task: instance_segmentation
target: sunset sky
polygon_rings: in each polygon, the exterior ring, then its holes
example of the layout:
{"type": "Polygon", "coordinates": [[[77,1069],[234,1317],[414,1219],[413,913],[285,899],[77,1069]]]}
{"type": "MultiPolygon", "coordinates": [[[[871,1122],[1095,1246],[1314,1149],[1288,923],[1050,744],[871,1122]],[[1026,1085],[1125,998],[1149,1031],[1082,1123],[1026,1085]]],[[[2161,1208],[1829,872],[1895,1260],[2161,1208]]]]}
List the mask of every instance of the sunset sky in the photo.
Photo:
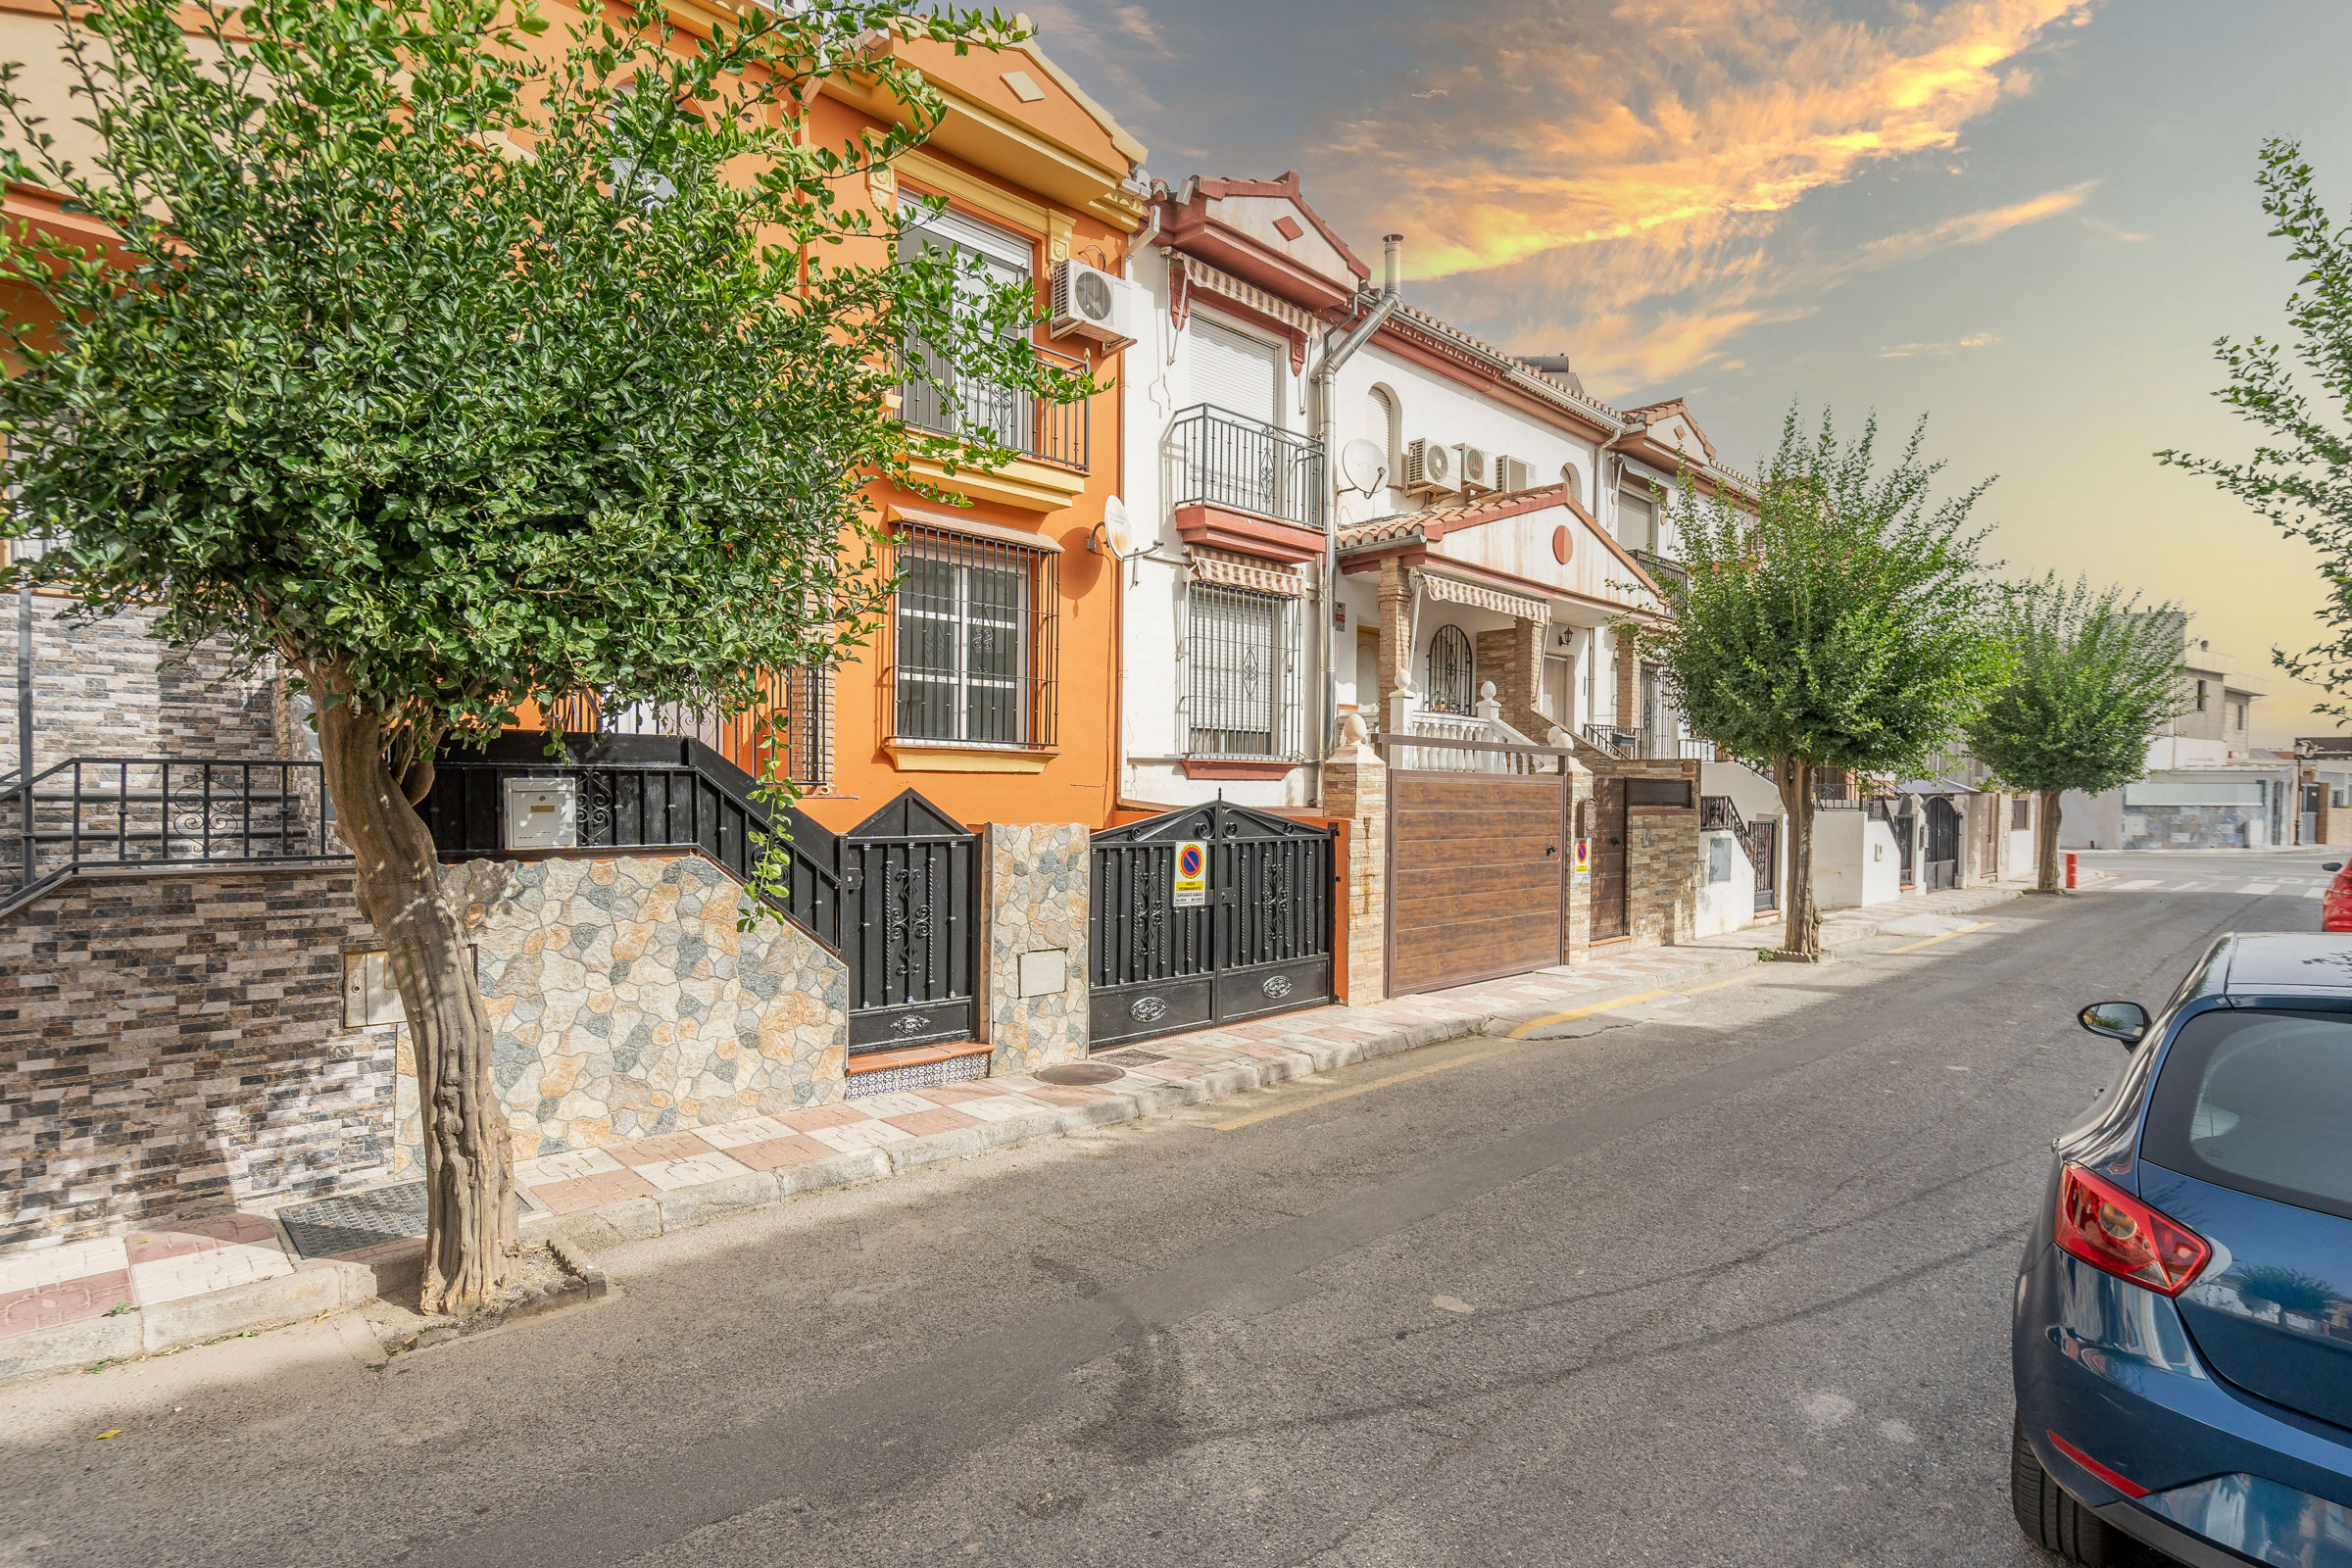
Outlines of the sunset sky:
{"type": "Polygon", "coordinates": [[[1150,146],[1152,175],[1302,173],[1306,195],[1370,259],[1388,229],[1405,234],[1409,299],[1520,353],[1570,353],[1591,391],[1626,406],[1682,394],[1730,462],[1754,469],[1791,404],[1905,428],[1923,413],[1954,481],[2000,475],[1984,506],[2009,574],[2084,570],[2185,605],[2203,635],[2270,697],[2255,710],[2258,744],[2335,730],[2267,656],[2315,641],[2320,589],[2310,556],[2197,479],[2154,464],[2155,448],[2242,455],[2252,436],[2213,403],[2215,336],[2277,332],[2293,276],[2258,209],[2252,179],[2264,135],[2297,137],[2319,165],[2329,208],[2352,217],[2352,4],[2336,0],[1051,0],[1029,7],[1046,48],[1150,146]]]}

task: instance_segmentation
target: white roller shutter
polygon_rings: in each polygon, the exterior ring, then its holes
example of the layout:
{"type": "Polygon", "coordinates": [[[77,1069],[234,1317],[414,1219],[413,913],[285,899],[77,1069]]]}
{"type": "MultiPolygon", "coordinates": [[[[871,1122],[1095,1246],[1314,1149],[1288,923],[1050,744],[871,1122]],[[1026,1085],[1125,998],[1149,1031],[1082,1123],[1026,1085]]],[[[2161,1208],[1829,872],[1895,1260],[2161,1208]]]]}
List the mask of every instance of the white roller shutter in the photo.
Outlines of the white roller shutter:
{"type": "Polygon", "coordinates": [[[1233,413],[1270,424],[1280,424],[1283,373],[1287,367],[1287,350],[1207,319],[1200,311],[1193,312],[1189,323],[1192,401],[1212,404],[1233,413]]]}

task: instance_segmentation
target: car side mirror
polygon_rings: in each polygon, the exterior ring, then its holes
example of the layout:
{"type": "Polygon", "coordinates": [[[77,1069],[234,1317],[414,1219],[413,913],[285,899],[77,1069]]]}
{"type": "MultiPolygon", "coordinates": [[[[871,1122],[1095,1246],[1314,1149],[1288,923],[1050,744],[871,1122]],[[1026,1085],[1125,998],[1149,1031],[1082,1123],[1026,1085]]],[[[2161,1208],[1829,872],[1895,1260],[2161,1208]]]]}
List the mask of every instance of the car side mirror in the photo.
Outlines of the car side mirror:
{"type": "Polygon", "coordinates": [[[2341,870],[2344,862],[2340,861],[2333,862],[2323,862],[2320,868],[2328,872],[2336,872],[2341,870]]]}
{"type": "Polygon", "coordinates": [[[2116,1001],[2093,1004],[2082,1008],[2078,1015],[2079,1023],[2088,1032],[2117,1040],[2129,1045],[2136,1045],[2146,1033],[2151,1019],[2145,1008],[2135,1003],[2116,1001]]]}

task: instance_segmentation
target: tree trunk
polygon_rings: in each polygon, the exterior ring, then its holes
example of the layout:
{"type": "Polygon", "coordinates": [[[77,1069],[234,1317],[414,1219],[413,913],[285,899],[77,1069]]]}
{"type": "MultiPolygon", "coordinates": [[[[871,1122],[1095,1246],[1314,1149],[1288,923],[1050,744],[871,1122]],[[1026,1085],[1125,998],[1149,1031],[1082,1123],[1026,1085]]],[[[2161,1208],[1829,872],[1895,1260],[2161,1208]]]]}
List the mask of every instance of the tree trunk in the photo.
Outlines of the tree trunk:
{"type": "Polygon", "coordinates": [[[1788,825],[1786,878],[1784,953],[1811,958],[1819,956],[1820,918],[1814,893],[1812,845],[1815,806],[1813,796],[1815,769],[1811,764],[1786,758],[1775,759],[1781,796],[1788,825]]]}
{"type": "Polygon", "coordinates": [[[491,1030],[459,918],[441,898],[437,857],[429,831],[386,764],[383,720],[343,702],[327,705],[331,686],[314,679],[324,778],[341,834],[355,856],[358,906],[386,943],[389,965],[401,995],[416,1067],[427,1202],[427,1238],[419,1308],[426,1313],[470,1314],[487,1303],[503,1282],[516,1231],[511,1140],[491,1073],[491,1030]]]}
{"type": "Polygon", "coordinates": [[[2037,891],[2046,893],[2061,892],[2064,887],[2060,853],[2061,791],[2045,789],[2039,796],[2041,809],[2037,824],[2036,839],[2038,870],[2037,891]]]}

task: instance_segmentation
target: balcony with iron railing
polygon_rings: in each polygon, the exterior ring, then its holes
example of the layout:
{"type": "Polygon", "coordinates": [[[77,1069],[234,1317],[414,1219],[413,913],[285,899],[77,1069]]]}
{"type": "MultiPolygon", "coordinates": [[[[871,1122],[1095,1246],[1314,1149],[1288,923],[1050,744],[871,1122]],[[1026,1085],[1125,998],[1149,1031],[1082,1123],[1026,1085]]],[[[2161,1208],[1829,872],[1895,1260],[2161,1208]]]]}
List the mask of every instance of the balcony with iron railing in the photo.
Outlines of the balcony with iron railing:
{"type": "MultiPolygon", "coordinates": [[[[1039,398],[1023,388],[1009,387],[959,371],[951,362],[919,342],[906,346],[907,371],[900,387],[902,422],[909,428],[936,435],[991,442],[1014,453],[1083,473],[1090,465],[1091,398],[1061,404],[1039,398]]],[[[1087,362],[1040,345],[1030,347],[1039,362],[1073,375],[1086,375],[1087,362]]]]}
{"type": "Polygon", "coordinates": [[[1172,508],[1183,526],[1209,526],[1202,519],[1210,513],[1227,514],[1224,526],[1249,533],[1256,543],[1282,542],[1288,531],[1296,531],[1299,560],[1320,552],[1319,536],[1323,530],[1323,453],[1320,441],[1209,404],[1199,404],[1180,412],[1170,425],[1166,446],[1172,508]]]}
{"type": "Polygon", "coordinates": [[[1670,591],[1687,585],[1689,578],[1688,568],[1678,562],[1668,559],[1645,547],[1635,547],[1631,552],[1637,562],[1660,587],[1670,591]]]}

